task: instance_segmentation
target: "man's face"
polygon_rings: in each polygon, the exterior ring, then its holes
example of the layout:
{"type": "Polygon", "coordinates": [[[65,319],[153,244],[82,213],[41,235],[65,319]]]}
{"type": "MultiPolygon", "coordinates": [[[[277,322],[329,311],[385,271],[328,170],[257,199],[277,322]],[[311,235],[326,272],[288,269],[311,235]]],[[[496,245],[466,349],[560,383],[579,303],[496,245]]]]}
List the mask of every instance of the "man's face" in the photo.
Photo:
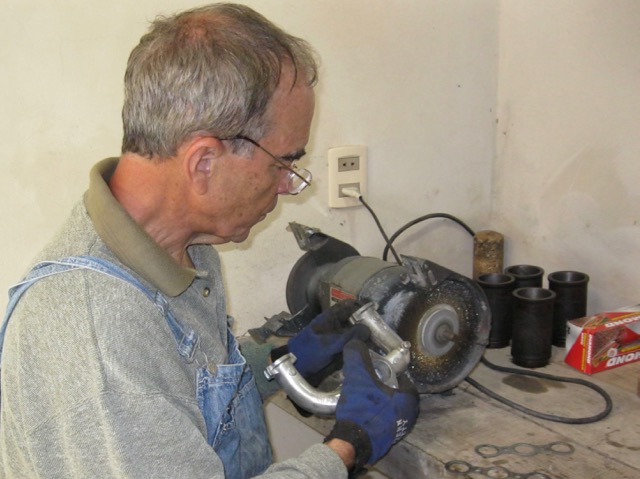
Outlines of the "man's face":
{"type": "MultiPolygon", "coordinates": [[[[213,193],[216,206],[215,231],[215,243],[244,241],[253,226],[265,218],[276,206],[279,194],[286,194],[285,178],[289,172],[263,150],[256,146],[250,158],[228,153],[214,179],[216,183],[213,193]]],[[[309,131],[314,109],[314,96],[312,88],[299,83],[291,90],[292,74],[284,75],[271,103],[268,112],[272,126],[264,138],[256,139],[263,148],[279,158],[296,158],[302,155],[309,138],[309,131]]]]}

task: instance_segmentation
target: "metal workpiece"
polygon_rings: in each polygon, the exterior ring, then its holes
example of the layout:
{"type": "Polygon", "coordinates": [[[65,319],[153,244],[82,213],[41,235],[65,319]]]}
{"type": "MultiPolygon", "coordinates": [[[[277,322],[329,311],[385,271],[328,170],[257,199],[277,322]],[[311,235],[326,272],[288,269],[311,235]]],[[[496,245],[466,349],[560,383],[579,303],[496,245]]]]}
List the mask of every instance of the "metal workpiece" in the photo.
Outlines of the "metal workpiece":
{"type": "Polygon", "coordinates": [[[363,324],[368,327],[371,334],[371,338],[374,343],[388,352],[398,348],[402,345],[403,341],[384,321],[380,315],[376,312],[374,303],[371,302],[366,304],[352,314],[349,320],[352,324],[363,324]]]}
{"type": "Polygon", "coordinates": [[[411,344],[407,341],[402,340],[394,330],[388,326],[382,317],[377,313],[374,303],[368,303],[355,312],[350,318],[351,324],[365,324],[369,329],[371,334],[370,338],[372,342],[384,352],[385,356],[371,351],[374,368],[380,379],[388,385],[393,387],[397,387],[397,376],[407,370],[411,357],[410,352],[411,344]]]}
{"type": "Polygon", "coordinates": [[[311,386],[302,376],[297,370],[294,365],[296,358],[294,354],[290,353],[283,356],[267,367],[264,372],[266,378],[269,380],[275,379],[287,394],[296,404],[304,409],[317,415],[326,416],[333,415],[335,411],[341,391],[341,386],[331,391],[322,391],[311,386]]]}
{"type": "MultiPolygon", "coordinates": [[[[353,314],[350,319],[352,324],[364,324],[371,330],[370,340],[382,353],[370,350],[371,357],[374,369],[380,380],[390,387],[397,388],[398,384],[397,376],[403,373],[408,368],[410,361],[410,343],[402,340],[384,321],[380,315],[376,312],[374,303],[368,303],[353,314]]],[[[331,391],[325,391],[312,387],[295,368],[295,355],[289,353],[276,361],[265,369],[265,377],[269,380],[275,379],[291,399],[299,406],[317,415],[332,415],[335,411],[341,391],[340,386],[331,391]]]]}

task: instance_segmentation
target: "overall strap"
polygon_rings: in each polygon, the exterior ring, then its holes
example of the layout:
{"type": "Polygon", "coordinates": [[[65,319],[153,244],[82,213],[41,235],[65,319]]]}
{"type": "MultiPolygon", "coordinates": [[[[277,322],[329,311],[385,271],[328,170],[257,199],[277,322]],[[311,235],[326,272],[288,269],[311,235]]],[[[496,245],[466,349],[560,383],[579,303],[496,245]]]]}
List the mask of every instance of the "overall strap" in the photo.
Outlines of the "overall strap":
{"type": "Polygon", "coordinates": [[[169,309],[167,300],[159,290],[155,293],[125,269],[107,260],[91,256],[72,256],[53,261],[45,261],[37,264],[26,276],[23,280],[9,289],[9,301],[0,330],[0,361],[1,363],[3,344],[7,326],[12,313],[20,299],[30,286],[40,279],[68,271],[80,269],[87,269],[111,276],[134,286],[146,295],[148,299],[156,305],[165,318],[174,336],[179,354],[188,362],[192,362],[197,348],[199,338],[193,330],[183,327],[175,318],[169,309]]]}

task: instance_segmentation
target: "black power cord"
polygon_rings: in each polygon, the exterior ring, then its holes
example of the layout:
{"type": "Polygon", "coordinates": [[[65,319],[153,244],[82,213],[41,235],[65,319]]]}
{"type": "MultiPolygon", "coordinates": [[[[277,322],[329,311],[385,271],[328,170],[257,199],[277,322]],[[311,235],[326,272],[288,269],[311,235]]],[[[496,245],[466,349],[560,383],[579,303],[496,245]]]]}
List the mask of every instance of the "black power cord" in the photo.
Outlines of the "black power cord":
{"type": "Polygon", "coordinates": [[[501,396],[469,377],[464,380],[477,389],[496,400],[515,409],[535,417],[555,422],[570,424],[586,424],[596,422],[604,418],[611,412],[613,405],[610,395],[602,388],[586,380],[574,378],[558,376],[545,373],[514,368],[505,367],[493,364],[484,357],[481,357],[481,363],[493,370],[507,373],[544,379],[561,382],[572,383],[584,386],[593,390],[603,397],[606,404],[604,409],[599,413],[592,416],[579,418],[565,417],[544,413],[530,409],[501,396]]]}
{"type": "MultiPolygon", "coordinates": [[[[562,382],[572,383],[584,386],[593,390],[605,400],[605,408],[599,413],[593,416],[578,418],[565,417],[544,413],[530,409],[501,396],[469,377],[465,378],[466,382],[495,400],[531,416],[551,421],[569,424],[584,424],[596,422],[604,418],[611,412],[613,405],[610,395],[602,388],[586,380],[559,376],[539,372],[500,366],[493,364],[482,356],[481,363],[493,370],[506,373],[533,377],[562,382]]],[[[383,252],[382,259],[386,261],[388,252],[391,251],[398,264],[402,264],[400,257],[392,246],[393,242],[398,236],[411,227],[421,222],[435,218],[442,218],[451,220],[462,226],[471,236],[475,236],[475,232],[459,218],[446,213],[433,213],[422,216],[411,221],[400,228],[389,238],[385,232],[377,216],[371,207],[366,203],[361,195],[357,192],[357,197],[373,217],[385,241],[385,248],[383,252]]]]}
{"type": "Polygon", "coordinates": [[[402,260],[396,252],[392,245],[392,242],[387,235],[377,215],[364,199],[358,188],[346,187],[341,190],[341,193],[347,196],[357,199],[368,211],[371,215],[382,236],[385,241],[386,246],[384,259],[386,262],[386,254],[390,249],[398,265],[402,265],[402,260]]]}
{"type": "Polygon", "coordinates": [[[396,261],[400,265],[402,265],[402,261],[392,245],[392,241],[387,235],[382,225],[377,216],[373,210],[363,198],[361,195],[358,198],[362,204],[369,212],[372,216],[382,236],[386,243],[385,252],[383,259],[386,261],[386,254],[390,249],[396,261]]]}
{"type": "MultiPolygon", "coordinates": [[[[392,249],[392,244],[400,235],[411,227],[426,220],[437,218],[442,218],[451,220],[462,226],[472,237],[476,233],[467,225],[455,216],[445,213],[433,213],[422,216],[411,221],[400,228],[388,239],[385,248],[383,252],[382,259],[386,261],[389,249],[392,249]]],[[[368,209],[370,208],[366,205],[365,205],[368,209]]]]}

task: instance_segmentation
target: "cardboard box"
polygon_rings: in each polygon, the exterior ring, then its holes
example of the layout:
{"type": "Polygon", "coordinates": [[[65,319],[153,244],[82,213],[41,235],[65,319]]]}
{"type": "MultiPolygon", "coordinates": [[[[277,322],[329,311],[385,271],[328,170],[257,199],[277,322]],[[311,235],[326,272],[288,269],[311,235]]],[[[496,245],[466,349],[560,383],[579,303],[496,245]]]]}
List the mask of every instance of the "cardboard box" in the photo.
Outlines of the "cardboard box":
{"type": "Polygon", "coordinates": [[[565,362],[575,368],[588,374],[592,374],[624,365],[640,360],[640,305],[633,306],[610,312],[605,312],[574,320],[568,322],[565,362]]]}

